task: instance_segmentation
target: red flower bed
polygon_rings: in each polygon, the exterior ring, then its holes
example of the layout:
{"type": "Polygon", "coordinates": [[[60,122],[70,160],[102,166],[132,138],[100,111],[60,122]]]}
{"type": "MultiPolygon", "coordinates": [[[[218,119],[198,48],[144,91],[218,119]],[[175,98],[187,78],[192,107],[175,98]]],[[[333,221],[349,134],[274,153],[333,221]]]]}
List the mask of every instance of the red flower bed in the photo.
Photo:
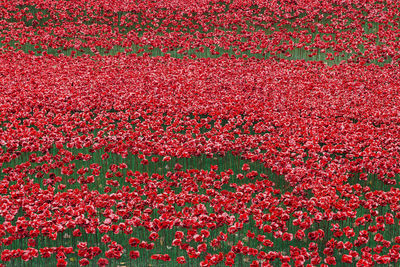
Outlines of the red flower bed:
{"type": "Polygon", "coordinates": [[[4,1],[0,7],[0,247],[0,265],[22,265],[26,262],[40,266],[92,265],[105,266],[197,265],[260,266],[397,265],[400,255],[399,136],[400,132],[399,95],[398,3],[394,1],[203,1],[128,1],[119,5],[112,1],[4,1]],[[331,67],[323,61],[340,63],[331,67]]]}
{"type": "Polygon", "coordinates": [[[44,1],[8,1],[0,8],[3,19],[1,26],[3,50],[23,49],[32,53],[68,53],[66,54],[133,52],[141,55],[145,52],[157,54],[171,53],[175,56],[216,57],[226,53],[237,56],[277,57],[294,59],[307,58],[314,60],[362,62],[368,64],[372,62],[377,63],[397,62],[399,58],[398,41],[399,37],[398,6],[397,1],[383,1],[379,3],[372,1],[320,1],[137,1],[128,1],[122,4],[116,4],[112,1],[44,1]]]}
{"type": "Polygon", "coordinates": [[[141,264],[163,261],[179,264],[195,262],[203,266],[214,265],[222,262],[228,266],[244,261],[253,267],[280,261],[284,265],[356,263],[361,266],[395,263],[399,259],[398,233],[396,226],[399,222],[398,149],[396,138],[399,131],[397,66],[378,67],[347,64],[330,67],[324,64],[301,61],[246,60],[223,57],[216,59],[182,60],[165,57],[107,56],[99,57],[32,56],[19,52],[0,55],[1,88],[0,109],[2,119],[0,133],[2,174],[1,191],[1,261],[55,259],[60,267],[74,260],[83,266],[92,263],[102,266],[113,263],[142,260],[141,264]]]}

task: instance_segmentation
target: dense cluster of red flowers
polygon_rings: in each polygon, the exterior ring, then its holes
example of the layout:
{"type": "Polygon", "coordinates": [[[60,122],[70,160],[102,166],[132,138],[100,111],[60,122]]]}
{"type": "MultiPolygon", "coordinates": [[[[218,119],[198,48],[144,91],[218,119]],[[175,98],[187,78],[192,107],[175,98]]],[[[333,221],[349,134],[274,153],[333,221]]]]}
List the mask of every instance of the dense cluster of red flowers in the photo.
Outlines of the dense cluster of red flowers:
{"type": "Polygon", "coordinates": [[[245,259],[252,266],[267,266],[279,260],[283,265],[334,265],[341,262],[367,266],[397,262],[400,256],[400,234],[398,229],[400,214],[400,191],[397,184],[399,151],[397,137],[399,133],[399,67],[388,65],[380,68],[358,64],[344,64],[330,67],[319,62],[236,59],[225,56],[217,59],[181,59],[127,55],[89,57],[33,56],[20,52],[0,54],[0,133],[1,155],[0,215],[3,219],[0,229],[3,263],[19,258],[25,261],[56,256],[59,266],[65,266],[72,254],[78,258],[81,266],[94,262],[102,267],[125,256],[137,261],[146,254],[149,261],[172,261],[181,264],[200,259],[200,266],[211,266],[221,262],[229,266],[240,263],[245,259]],[[199,168],[180,163],[200,158],[234,161],[239,156],[240,166],[225,168],[223,164],[199,168]],[[281,183],[256,166],[263,166],[284,177],[281,183]],[[43,240],[61,242],[61,246],[44,246],[43,240]],[[98,243],[90,243],[90,235],[96,236],[98,243]],[[23,240],[25,248],[14,248],[23,240]],[[229,247],[227,252],[220,251],[220,247],[229,247]]]}
{"type": "Polygon", "coordinates": [[[247,56],[297,58],[305,57],[315,59],[360,62],[396,62],[400,57],[398,41],[399,37],[398,1],[382,1],[378,3],[368,0],[295,1],[291,0],[256,1],[242,0],[226,1],[122,1],[62,1],[44,0],[17,1],[11,0],[0,5],[2,42],[6,51],[21,48],[28,44],[33,46],[39,53],[52,51],[61,52],[72,50],[72,54],[107,52],[117,47],[127,52],[159,51],[158,53],[176,53],[180,55],[202,56],[203,54],[217,56],[227,52],[240,56],[247,56]]]}
{"type": "Polygon", "coordinates": [[[399,25],[399,1],[342,0],[314,1],[273,0],[187,1],[104,1],[2,0],[0,8],[0,265],[31,263],[39,266],[52,265],[144,266],[162,264],[174,265],[227,266],[323,266],[351,264],[361,266],[400,264],[400,191],[399,182],[400,134],[399,25]],[[322,61],[307,61],[311,59],[335,60],[342,59],[341,64],[330,66],[322,61]],[[112,49],[122,52],[111,56],[112,49]],[[389,63],[379,66],[369,63],[389,63]]]}

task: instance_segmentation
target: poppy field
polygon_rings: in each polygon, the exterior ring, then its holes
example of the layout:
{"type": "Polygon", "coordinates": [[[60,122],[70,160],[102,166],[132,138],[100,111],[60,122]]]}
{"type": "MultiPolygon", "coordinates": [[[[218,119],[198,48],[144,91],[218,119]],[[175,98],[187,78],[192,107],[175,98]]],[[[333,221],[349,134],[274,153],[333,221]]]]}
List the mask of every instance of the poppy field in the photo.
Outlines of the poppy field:
{"type": "Polygon", "coordinates": [[[398,266],[400,255],[400,131],[399,2],[387,0],[379,2],[366,0],[328,1],[147,1],[63,1],[45,0],[13,1],[3,0],[0,9],[0,266],[341,266],[398,266]]]}

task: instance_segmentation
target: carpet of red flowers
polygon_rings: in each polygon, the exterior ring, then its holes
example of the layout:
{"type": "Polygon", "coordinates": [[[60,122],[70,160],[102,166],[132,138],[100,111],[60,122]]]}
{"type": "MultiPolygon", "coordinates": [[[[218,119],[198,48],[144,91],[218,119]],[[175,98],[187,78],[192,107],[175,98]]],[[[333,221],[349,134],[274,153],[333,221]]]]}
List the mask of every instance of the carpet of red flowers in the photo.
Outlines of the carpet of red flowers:
{"type": "Polygon", "coordinates": [[[109,1],[2,1],[1,14],[2,52],[0,56],[0,238],[1,265],[74,266],[215,266],[396,266],[400,257],[400,140],[400,104],[398,3],[394,1],[321,1],[256,1],[200,2],[183,4],[179,1],[135,1],[119,4],[109,1]],[[346,60],[334,65],[321,61],[308,61],[323,50],[332,51],[325,60],[343,56],[346,60]],[[274,57],[275,53],[290,53],[295,47],[311,53],[297,60],[274,57]],[[115,45],[127,49],[113,55],[106,55],[115,45]],[[23,46],[28,43],[36,46],[26,54],[23,46]],[[249,21],[255,22],[265,30],[252,29],[249,21]],[[155,56],[151,51],[156,48],[162,50],[162,56],[155,56]],[[212,56],[204,57],[201,47],[206,47],[212,56]],[[312,33],[294,29],[314,28],[312,33]],[[270,34],[264,29],[277,25],[270,34]],[[190,49],[199,49],[200,56],[190,49]]]}

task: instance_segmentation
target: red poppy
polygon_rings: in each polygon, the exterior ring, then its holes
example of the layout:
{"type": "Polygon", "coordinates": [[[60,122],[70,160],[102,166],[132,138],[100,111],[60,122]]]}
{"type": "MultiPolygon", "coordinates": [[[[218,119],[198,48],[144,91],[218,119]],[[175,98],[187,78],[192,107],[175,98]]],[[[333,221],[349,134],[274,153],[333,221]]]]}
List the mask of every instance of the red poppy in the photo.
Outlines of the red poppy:
{"type": "Polygon", "coordinates": [[[130,251],[130,254],[129,255],[131,259],[136,259],[140,257],[140,255],[139,251],[130,251]]]}
{"type": "Polygon", "coordinates": [[[57,267],[62,267],[67,266],[67,262],[63,259],[58,259],[57,262],[57,267]]]}
{"type": "Polygon", "coordinates": [[[104,258],[100,258],[97,263],[98,266],[107,266],[109,263],[108,259],[104,258]]]}
{"type": "Polygon", "coordinates": [[[185,264],[186,262],[186,261],[185,257],[181,256],[179,258],[178,256],[176,260],[178,264],[185,264]]]}
{"type": "Polygon", "coordinates": [[[155,241],[154,240],[158,239],[159,236],[158,233],[154,232],[152,232],[149,237],[150,242],[151,241],[155,241]]]}
{"type": "Polygon", "coordinates": [[[80,266],[86,266],[90,264],[88,263],[90,263],[88,259],[84,258],[82,259],[80,259],[79,262],[80,266]]]}
{"type": "Polygon", "coordinates": [[[132,237],[129,239],[129,243],[132,247],[136,247],[140,242],[141,241],[137,238],[132,237]]]}

